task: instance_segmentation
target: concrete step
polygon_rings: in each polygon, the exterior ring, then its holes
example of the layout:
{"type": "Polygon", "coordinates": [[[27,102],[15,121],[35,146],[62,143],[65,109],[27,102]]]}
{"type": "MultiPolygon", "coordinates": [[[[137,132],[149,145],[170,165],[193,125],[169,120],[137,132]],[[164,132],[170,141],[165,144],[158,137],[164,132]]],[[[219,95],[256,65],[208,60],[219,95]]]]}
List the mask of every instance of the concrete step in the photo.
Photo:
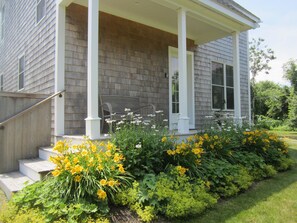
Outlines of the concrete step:
{"type": "Polygon", "coordinates": [[[49,161],[51,156],[54,157],[59,155],[60,154],[56,151],[53,151],[52,147],[41,147],[39,150],[39,158],[45,160],[49,161]]]}
{"type": "Polygon", "coordinates": [[[34,181],[26,176],[25,176],[19,172],[12,172],[10,173],[0,174],[0,188],[3,190],[9,200],[11,198],[12,194],[20,190],[25,187],[25,186],[33,183],[34,181]]]}
{"type": "Polygon", "coordinates": [[[27,176],[33,180],[34,181],[38,181],[42,179],[47,174],[55,168],[55,164],[52,163],[48,161],[39,158],[37,159],[31,159],[23,160],[19,160],[19,168],[21,173],[27,176]]]}

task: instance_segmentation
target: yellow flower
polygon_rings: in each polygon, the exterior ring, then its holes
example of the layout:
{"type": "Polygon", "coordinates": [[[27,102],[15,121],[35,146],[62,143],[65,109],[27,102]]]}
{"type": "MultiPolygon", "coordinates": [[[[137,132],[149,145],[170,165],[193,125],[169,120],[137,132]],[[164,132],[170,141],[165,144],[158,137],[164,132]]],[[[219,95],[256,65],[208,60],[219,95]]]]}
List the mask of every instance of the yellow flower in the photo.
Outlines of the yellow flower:
{"type": "Polygon", "coordinates": [[[94,158],[92,156],[89,160],[89,162],[88,166],[93,166],[94,165],[93,161],[94,163],[94,158]]]}
{"type": "Polygon", "coordinates": [[[117,182],[113,180],[109,180],[111,181],[108,181],[108,186],[113,187],[115,185],[116,185],[117,182]]]}
{"type": "Polygon", "coordinates": [[[186,172],[188,169],[181,166],[177,166],[176,168],[181,176],[183,176],[186,172]]]}
{"type": "Polygon", "coordinates": [[[111,155],[112,155],[110,150],[106,151],[105,153],[107,157],[111,157],[111,155]]]}
{"type": "Polygon", "coordinates": [[[69,170],[71,166],[71,163],[69,162],[68,161],[65,165],[65,170],[69,170]]]}
{"type": "Polygon", "coordinates": [[[81,153],[82,156],[84,156],[88,155],[88,151],[85,149],[83,149],[81,153]]]}
{"type": "Polygon", "coordinates": [[[193,136],[189,136],[187,139],[188,142],[192,142],[194,138],[193,136]]]}
{"type": "Polygon", "coordinates": [[[167,154],[170,155],[175,155],[175,151],[171,150],[167,150],[167,154]]]}
{"type": "Polygon", "coordinates": [[[191,150],[193,151],[192,152],[196,155],[197,155],[202,153],[202,149],[200,148],[195,148],[191,150]]]}
{"type": "Polygon", "coordinates": [[[118,163],[119,162],[121,161],[121,155],[119,153],[115,153],[114,156],[114,162],[118,163]]]}
{"type": "Polygon", "coordinates": [[[112,150],[114,148],[114,144],[113,144],[110,142],[108,142],[106,147],[108,151],[109,150],[112,150]]]}
{"type": "Polygon", "coordinates": [[[79,173],[83,171],[83,167],[79,165],[76,165],[76,166],[72,168],[71,173],[73,175],[77,173],[79,173]]]}
{"type": "Polygon", "coordinates": [[[79,163],[79,159],[76,157],[75,156],[73,160],[74,164],[75,164],[79,163]]]}
{"type": "Polygon", "coordinates": [[[215,140],[218,140],[219,138],[216,134],[214,137],[215,140]]]}
{"type": "Polygon", "coordinates": [[[119,164],[118,167],[120,173],[125,173],[125,172],[124,168],[122,164],[119,164]]]}
{"type": "Polygon", "coordinates": [[[79,175],[75,176],[74,181],[76,182],[80,182],[81,181],[81,177],[82,176],[79,175]]]}
{"type": "Polygon", "coordinates": [[[100,188],[97,192],[97,195],[99,199],[104,200],[106,199],[106,195],[107,196],[105,191],[101,189],[100,188]]]}
{"type": "Polygon", "coordinates": [[[99,183],[101,183],[99,184],[103,186],[107,185],[107,180],[103,179],[101,179],[99,183]]]}
{"type": "Polygon", "coordinates": [[[103,167],[100,163],[97,168],[99,171],[103,170],[103,167]]]}
{"type": "Polygon", "coordinates": [[[204,138],[207,142],[209,139],[209,137],[207,133],[204,134],[204,138]]]}
{"type": "Polygon", "coordinates": [[[211,149],[214,149],[214,145],[212,143],[210,146],[211,149]]]}
{"type": "Polygon", "coordinates": [[[161,140],[163,143],[167,142],[167,137],[164,136],[161,140]]]}
{"type": "Polygon", "coordinates": [[[91,148],[91,149],[94,154],[97,150],[97,147],[93,144],[92,143],[91,148]]]}
{"type": "Polygon", "coordinates": [[[52,170],[52,175],[55,177],[59,176],[61,173],[61,171],[56,169],[53,171],[52,170]]]}

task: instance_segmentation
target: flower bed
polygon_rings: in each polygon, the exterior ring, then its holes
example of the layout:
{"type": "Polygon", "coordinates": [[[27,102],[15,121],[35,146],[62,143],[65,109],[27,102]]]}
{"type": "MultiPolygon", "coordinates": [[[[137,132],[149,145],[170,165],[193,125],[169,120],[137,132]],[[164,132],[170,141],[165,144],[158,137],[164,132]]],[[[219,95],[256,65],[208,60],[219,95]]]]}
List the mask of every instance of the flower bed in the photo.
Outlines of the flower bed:
{"type": "Polygon", "coordinates": [[[241,128],[228,128],[217,131],[212,130],[207,132],[191,136],[180,143],[176,136],[168,136],[167,130],[156,123],[143,122],[141,117],[130,114],[117,125],[117,130],[112,136],[112,142],[100,143],[88,141],[73,148],[76,152],[70,152],[71,145],[66,142],[58,142],[54,148],[62,154],[52,159],[57,168],[52,172],[52,176],[43,181],[27,187],[16,195],[9,203],[10,211],[0,218],[4,223],[6,218],[12,220],[17,216],[29,212],[31,222],[45,221],[50,222],[108,222],[109,205],[126,206],[137,213],[143,221],[149,222],[161,215],[167,218],[182,218],[189,215],[195,215],[214,205],[218,199],[233,196],[249,188],[254,182],[274,175],[279,171],[283,171],[291,167],[293,162],[288,155],[287,145],[275,135],[262,130],[245,130],[241,128]]]}

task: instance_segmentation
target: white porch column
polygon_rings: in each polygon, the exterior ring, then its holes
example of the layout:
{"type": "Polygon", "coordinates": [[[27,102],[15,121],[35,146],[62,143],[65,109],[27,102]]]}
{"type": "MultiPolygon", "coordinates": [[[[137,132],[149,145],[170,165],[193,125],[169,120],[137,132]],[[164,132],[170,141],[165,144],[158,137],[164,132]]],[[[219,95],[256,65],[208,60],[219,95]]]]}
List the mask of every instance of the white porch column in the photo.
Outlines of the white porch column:
{"type": "Polygon", "coordinates": [[[91,139],[99,139],[100,135],[100,119],[98,116],[98,86],[99,88],[98,81],[98,54],[99,48],[98,50],[99,28],[99,0],[88,0],[88,74],[87,89],[88,87],[87,96],[87,111],[88,117],[84,120],[86,120],[86,135],[91,139]]]}
{"type": "Polygon", "coordinates": [[[187,83],[187,55],[186,40],[187,42],[186,35],[186,12],[184,8],[180,8],[179,10],[178,8],[178,59],[179,81],[179,114],[180,112],[178,123],[178,132],[181,133],[189,133],[189,121],[188,112],[187,83]]]}
{"type": "MultiPolygon", "coordinates": [[[[56,4],[56,29],[55,52],[55,92],[61,91],[65,89],[65,21],[66,13],[65,6],[63,5],[56,4]]],[[[64,135],[64,131],[65,101],[65,96],[63,92],[62,97],[55,97],[54,105],[54,132],[55,136],[59,136],[64,135]]]]}
{"type": "Polygon", "coordinates": [[[240,125],[242,124],[241,115],[241,104],[240,77],[240,66],[239,47],[239,32],[234,32],[232,36],[233,36],[233,62],[234,82],[234,121],[240,125]]]}

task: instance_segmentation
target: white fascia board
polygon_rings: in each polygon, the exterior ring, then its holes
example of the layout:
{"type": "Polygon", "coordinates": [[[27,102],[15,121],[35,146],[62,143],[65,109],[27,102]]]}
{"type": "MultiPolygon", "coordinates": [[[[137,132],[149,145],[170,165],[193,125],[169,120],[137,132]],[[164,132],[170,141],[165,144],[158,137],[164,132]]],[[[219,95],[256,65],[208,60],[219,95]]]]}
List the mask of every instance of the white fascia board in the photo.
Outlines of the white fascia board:
{"type": "Polygon", "coordinates": [[[239,22],[252,28],[258,28],[259,26],[257,23],[257,21],[253,22],[237,14],[231,10],[216,3],[210,0],[190,0],[196,3],[201,4],[205,6],[218,12],[223,15],[231,18],[238,21],[239,22]]]}

